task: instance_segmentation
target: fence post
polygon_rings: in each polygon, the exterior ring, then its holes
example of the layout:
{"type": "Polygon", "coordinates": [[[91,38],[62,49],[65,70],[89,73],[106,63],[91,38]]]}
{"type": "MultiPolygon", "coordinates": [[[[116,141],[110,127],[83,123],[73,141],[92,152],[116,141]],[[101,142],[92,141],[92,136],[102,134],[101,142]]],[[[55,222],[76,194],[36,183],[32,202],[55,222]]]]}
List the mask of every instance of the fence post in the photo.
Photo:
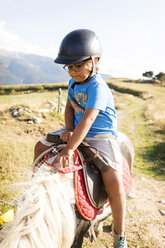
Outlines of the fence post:
{"type": "Polygon", "coordinates": [[[62,92],[61,88],[59,88],[58,101],[58,113],[62,112],[60,111],[61,109],[61,104],[62,92]]]}

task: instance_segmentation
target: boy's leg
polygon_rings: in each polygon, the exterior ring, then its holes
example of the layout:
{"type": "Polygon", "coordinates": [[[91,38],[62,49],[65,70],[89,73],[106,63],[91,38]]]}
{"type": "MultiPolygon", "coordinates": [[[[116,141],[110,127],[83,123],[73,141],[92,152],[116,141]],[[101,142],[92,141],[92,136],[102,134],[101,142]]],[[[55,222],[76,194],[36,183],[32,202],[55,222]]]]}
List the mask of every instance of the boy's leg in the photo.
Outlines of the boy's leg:
{"type": "Polygon", "coordinates": [[[116,233],[117,234],[123,236],[125,235],[125,220],[126,202],[126,198],[124,189],[123,182],[122,174],[110,167],[107,172],[102,172],[102,176],[104,184],[107,190],[109,197],[110,205],[112,210],[112,214],[114,223],[114,230],[116,233]]]}
{"type": "Polygon", "coordinates": [[[43,152],[49,148],[49,146],[45,145],[39,141],[38,141],[35,146],[34,151],[34,162],[38,156],[43,152]]]}
{"type": "MultiPolygon", "coordinates": [[[[45,135],[41,140],[36,143],[34,150],[34,162],[35,160],[40,154],[46,150],[51,146],[55,144],[52,142],[48,142],[45,135]]],[[[61,128],[56,130],[51,133],[53,135],[60,135],[61,133],[65,131],[65,127],[63,127],[61,128]]]]}

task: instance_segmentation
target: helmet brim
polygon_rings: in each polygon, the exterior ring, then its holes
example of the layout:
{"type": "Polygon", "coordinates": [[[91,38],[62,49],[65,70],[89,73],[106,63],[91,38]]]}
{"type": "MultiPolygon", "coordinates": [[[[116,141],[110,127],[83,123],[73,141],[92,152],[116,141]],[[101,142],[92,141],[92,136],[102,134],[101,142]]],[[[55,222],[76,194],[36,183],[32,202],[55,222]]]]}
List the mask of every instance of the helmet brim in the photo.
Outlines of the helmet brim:
{"type": "Polygon", "coordinates": [[[60,64],[72,64],[80,62],[84,60],[92,58],[90,56],[86,56],[78,57],[72,58],[74,57],[70,58],[59,56],[54,60],[55,63],[60,64]]]}

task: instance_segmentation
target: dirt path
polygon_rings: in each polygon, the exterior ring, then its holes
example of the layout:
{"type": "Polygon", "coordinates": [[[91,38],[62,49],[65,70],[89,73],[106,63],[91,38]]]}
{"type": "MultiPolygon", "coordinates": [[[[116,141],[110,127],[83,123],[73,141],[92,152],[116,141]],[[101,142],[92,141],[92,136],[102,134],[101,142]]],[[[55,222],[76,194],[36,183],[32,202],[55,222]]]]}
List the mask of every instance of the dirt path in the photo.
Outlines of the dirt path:
{"type": "MultiPolygon", "coordinates": [[[[128,197],[127,204],[126,230],[127,235],[128,247],[135,248],[161,248],[165,247],[165,182],[159,181],[140,174],[134,175],[132,179],[132,185],[130,193],[130,197],[128,197]]],[[[104,227],[102,236],[95,242],[91,244],[86,237],[83,247],[108,248],[113,247],[112,243],[112,239],[111,232],[109,232],[112,219],[110,216],[104,223],[104,227]]]]}
{"type": "Polygon", "coordinates": [[[157,248],[161,248],[165,247],[165,182],[158,181],[152,178],[146,176],[138,175],[134,177],[133,176],[131,192],[132,193],[136,194],[135,198],[129,198],[127,205],[127,226],[128,240],[131,245],[129,247],[140,247],[138,248],[146,247],[150,248],[152,247],[157,248]]]}

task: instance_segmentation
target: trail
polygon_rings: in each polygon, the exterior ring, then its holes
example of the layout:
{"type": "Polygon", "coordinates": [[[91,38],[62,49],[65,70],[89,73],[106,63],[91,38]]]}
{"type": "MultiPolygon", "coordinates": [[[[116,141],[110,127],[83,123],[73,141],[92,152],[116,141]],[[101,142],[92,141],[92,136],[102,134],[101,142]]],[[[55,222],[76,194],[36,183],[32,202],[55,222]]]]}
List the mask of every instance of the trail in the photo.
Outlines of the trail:
{"type": "MultiPolygon", "coordinates": [[[[165,247],[165,215],[162,214],[165,213],[165,182],[158,181],[145,175],[137,174],[132,176],[132,183],[130,193],[130,197],[127,198],[126,228],[128,247],[133,248],[161,248],[165,247]]],[[[97,241],[93,243],[89,242],[88,238],[85,239],[83,247],[100,248],[108,248],[113,247],[112,232],[111,234],[110,227],[112,219],[110,216],[104,223],[103,233],[101,237],[97,239],[97,241]]]]}

